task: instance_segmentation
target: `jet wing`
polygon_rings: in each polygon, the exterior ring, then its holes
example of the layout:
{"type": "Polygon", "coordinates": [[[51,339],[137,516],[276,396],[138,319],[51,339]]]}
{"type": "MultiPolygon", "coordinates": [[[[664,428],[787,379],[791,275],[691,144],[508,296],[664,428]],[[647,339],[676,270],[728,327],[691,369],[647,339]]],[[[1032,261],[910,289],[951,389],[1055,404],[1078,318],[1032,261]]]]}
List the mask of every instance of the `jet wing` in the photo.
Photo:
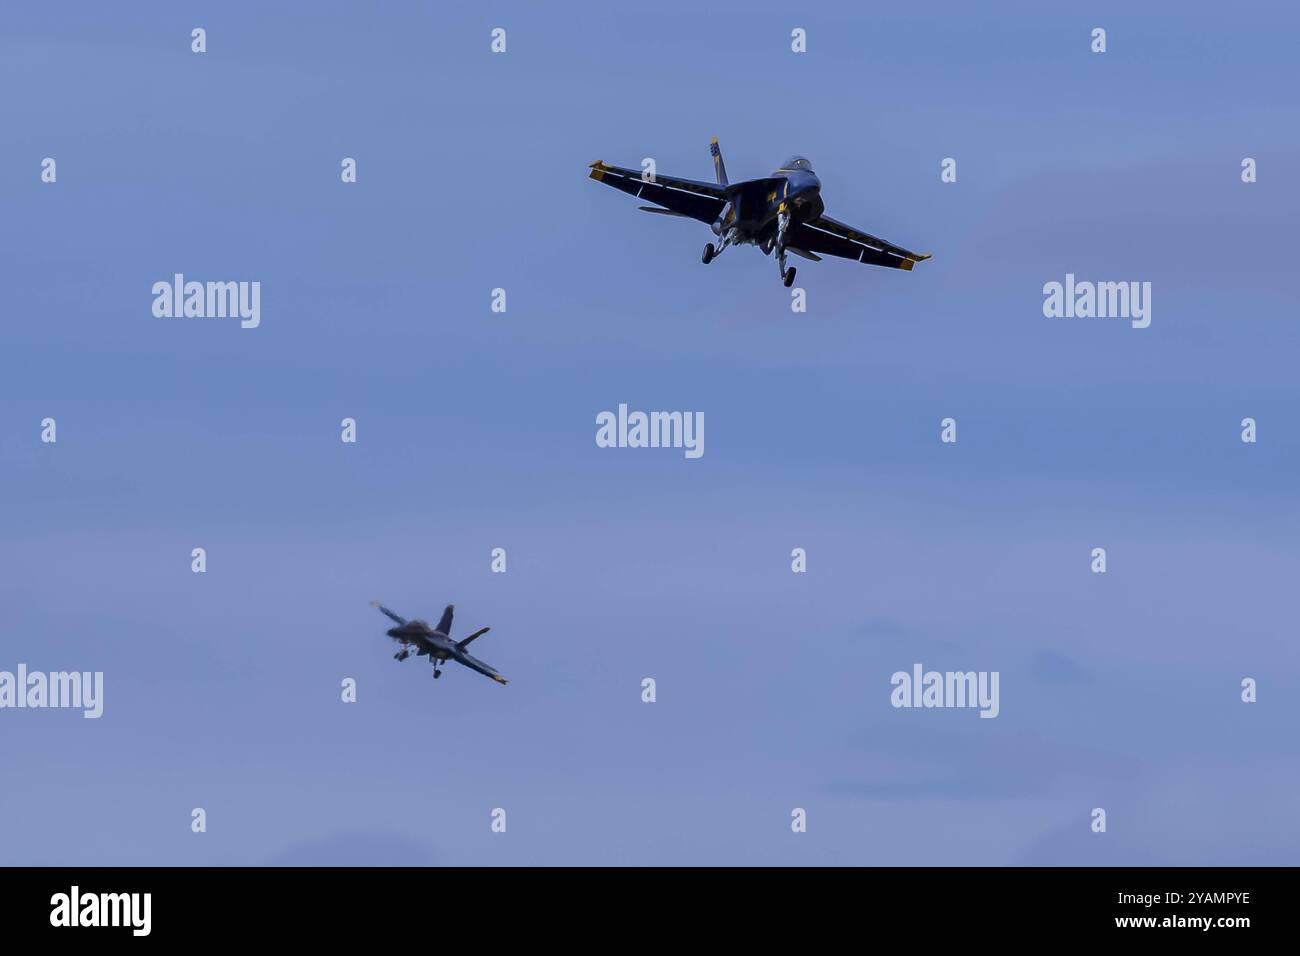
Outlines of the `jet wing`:
{"type": "Polygon", "coordinates": [[[591,178],[641,199],[650,201],[677,213],[710,224],[715,221],[725,205],[725,187],[710,183],[660,175],[656,175],[653,181],[643,180],[641,171],[611,166],[599,161],[591,165],[591,178]]]}
{"type": "Polygon", "coordinates": [[[508,682],[497,672],[485,663],[462,651],[457,657],[458,661],[468,667],[504,685],[508,682]]]}
{"type": "Polygon", "coordinates": [[[376,608],[400,626],[406,625],[407,621],[389,609],[385,607],[377,601],[372,601],[371,606],[376,608]]]}
{"type": "Polygon", "coordinates": [[[801,249],[852,259],[865,263],[910,271],[916,263],[931,258],[930,254],[915,253],[827,217],[823,216],[807,223],[799,224],[790,231],[788,243],[801,249]]]}

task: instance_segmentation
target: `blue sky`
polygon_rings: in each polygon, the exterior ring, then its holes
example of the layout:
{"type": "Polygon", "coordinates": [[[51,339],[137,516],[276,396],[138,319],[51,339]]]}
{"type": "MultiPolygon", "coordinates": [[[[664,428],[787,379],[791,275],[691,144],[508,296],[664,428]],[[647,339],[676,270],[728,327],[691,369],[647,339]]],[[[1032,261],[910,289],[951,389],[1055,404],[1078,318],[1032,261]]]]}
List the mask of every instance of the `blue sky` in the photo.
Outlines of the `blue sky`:
{"type": "Polygon", "coordinates": [[[1294,639],[1300,455],[1294,282],[1300,139],[1294,121],[1294,6],[1251,2],[1210,20],[1176,5],[939,5],[883,11],[846,3],[672,4],[558,11],[533,4],[219,4],[9,4],[0,16],[1,239],[9,268],[0,374],[0,668],[103,670],[106,712],[1,711],[0,862],[22,864],[505,863],[730,864],[1296,863],[1300,663],[1294,639]],[[593,159],[707,180],[715,134],[733,179],[765,175],[792,152],[812,158],[830,215],[935,257],[908,273],[796,260],[809,311],[794,314],[771,261],[744,247],[702,267],[703,225],[637,213],[634,200],[585,178],[593,159]],[[456,636],[491,624],[474,650],[512,680],[505,688],[458,669],[434,685],[424,663],[394,664],[373,597],[412,617],[457,604],[456,636]],[[1001,715],[891,709],[889,675],[918,661],[936,669],[1001,671],[1001,715]],[[151,285],[173,275],[262,282],[262,327],[153,317],[151,285]],[[594,415],[618,407],[704,411],[706,455],[596,448],[594,415]],[[1065,277],[1152,282],[1152,324],[1043,317],[1042,285],[1065,277]],[[358,183],[339,183],[341,157],[358,159],[358,183]],[[1242,677],[1259,680],[1259,703],[1239,702],[1242,677]],[[491,548],[508,549],[509,572],[489,573],[491,548]],[[1258,419],[1259,443],[1239,442],[1242,417],[1258,419]],[[958,444],[938,442],[944,416],[958,419],[958,444]],[[791,548],[808,549],[809,573],[790,573],[791,548]],[[358,420],[358,444],[339,443],[342,417],[358,420]],[[43,417],[58,419],[58,444],[39,443],[43,417]],[[1108,548],[1108,574],[1087,571],[1096,546],[1108,548]],[[791,807],[808,810],[808,833],[790,833],[791,807]],[[491,28],[507,29],[508,53],[489,53],[491,28]],[[1108,29],[1108,53],[1088,51],[1094,26],[1108,29]],[[808,54],[789,52],[792,28],[808,30],[808,54]],[[492,807],[508,810],[508,833],[489,832],[492,807]],[[58,159],[58,183],[39,182],[43,157],[58,159]],[[190,833],[190,808],[207,810],[208,833],[190,833]],[[343,677],[358,680],[358,703],[338,701],[343,677]],[[1088,831],[1094,806],[1108,810],[1107,834],[1088,831]],[[194,26],[207,28],[208,53],[189,52],[194,26]],[[1258,160],[1259,182],[1239,181],[1244,156],[1258,160]],[[190,549],[202,546],[209,571],[190,573],[190,549]],[[947,156],[958,159],[958,182],[939,182],[947,156]],[[645,676],[657,679],[658,702],[640,702],[645,676]],[[507,313],[488,309],[496,287],[507,289],[507,313]]]}

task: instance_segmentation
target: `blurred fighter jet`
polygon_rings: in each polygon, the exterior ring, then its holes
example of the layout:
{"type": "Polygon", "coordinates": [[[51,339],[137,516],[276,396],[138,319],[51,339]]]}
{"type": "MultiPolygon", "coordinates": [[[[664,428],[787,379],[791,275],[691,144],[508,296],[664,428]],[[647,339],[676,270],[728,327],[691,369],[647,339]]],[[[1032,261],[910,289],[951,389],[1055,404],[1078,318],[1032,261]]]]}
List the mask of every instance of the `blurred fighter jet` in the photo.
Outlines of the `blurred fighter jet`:
{"type": "Polygon", "coordinates": [[[433,664],[433,677],[438,678],[441,674],[441,664],[449,660],[453,660],[503,684],[508,682],[491,667],[467,653],[465,649],[474,640],[491,629],[484,627],[458,642],[451,640],[450,633],[455,605],[448,605],[435,629],[422,620],[416,619],[409,622],[375,600],[371,604],[398,625],[386,631],[388,636],[401,643],[401,650],[394,656],[396,660],[402,661],[408,658],[414,649],[416,656],[429,656],[433,664]]]}

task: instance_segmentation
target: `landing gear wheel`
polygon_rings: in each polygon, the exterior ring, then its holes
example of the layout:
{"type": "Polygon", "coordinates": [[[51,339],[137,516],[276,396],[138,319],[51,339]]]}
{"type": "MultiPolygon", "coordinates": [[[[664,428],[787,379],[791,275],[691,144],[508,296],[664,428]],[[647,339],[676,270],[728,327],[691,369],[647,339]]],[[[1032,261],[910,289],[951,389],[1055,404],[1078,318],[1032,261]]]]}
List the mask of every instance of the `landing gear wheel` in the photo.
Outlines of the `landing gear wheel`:
{"type": "Polygon", "coordinates": [[[702,256],[702,262],[706,265],[710,263],[716,254],[715,246],[711,243],[708,243],[704,248],[702,256]]]}
{"type": "Polygon", "coordinates": [[[435,669],[433,673],[433,677],[436,679],[440,678],[441,674],[440,670],[435,669]]]}
{"type": "Polygon", "coordinates": [[[790,288],[792,286],[796,273],[796,269],[793,266],[784,272],[783,283],[786,288],[790,288]]]}

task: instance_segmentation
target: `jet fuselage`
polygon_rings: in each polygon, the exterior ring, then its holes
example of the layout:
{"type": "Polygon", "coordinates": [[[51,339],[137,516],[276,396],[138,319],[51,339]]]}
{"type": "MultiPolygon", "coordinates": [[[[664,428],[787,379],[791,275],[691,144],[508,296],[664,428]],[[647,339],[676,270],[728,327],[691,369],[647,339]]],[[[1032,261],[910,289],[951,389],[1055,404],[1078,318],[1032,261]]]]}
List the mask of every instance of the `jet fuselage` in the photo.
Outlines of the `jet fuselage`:
{"type": "Polygon", "coordinates": [[[820,193],[821,181],[812,170],[781,168],[767,178],[740,182],[729,188],[729,202],[713,226],[714,233],[721,236],[724,231],[734,228],[738,233],[733,241],[761,244],[776,237],[779,215],[788,209],[792,223],[810,222],[823,214],[824,206],[820,193]]]}
{"type": "Polygon", "coordinates": [[[416,656],[428,655],[444,662],[456,655],[451,651],[455,644],[447,635],[433,630],[423,621],[412,621],[407,624],[389,629],[386,635],[402,642],[415,643],[419,648],[420,644],[415,638],[420,637],[433,646],[432,650],[421,647],[416,652],[416,656]]]}

